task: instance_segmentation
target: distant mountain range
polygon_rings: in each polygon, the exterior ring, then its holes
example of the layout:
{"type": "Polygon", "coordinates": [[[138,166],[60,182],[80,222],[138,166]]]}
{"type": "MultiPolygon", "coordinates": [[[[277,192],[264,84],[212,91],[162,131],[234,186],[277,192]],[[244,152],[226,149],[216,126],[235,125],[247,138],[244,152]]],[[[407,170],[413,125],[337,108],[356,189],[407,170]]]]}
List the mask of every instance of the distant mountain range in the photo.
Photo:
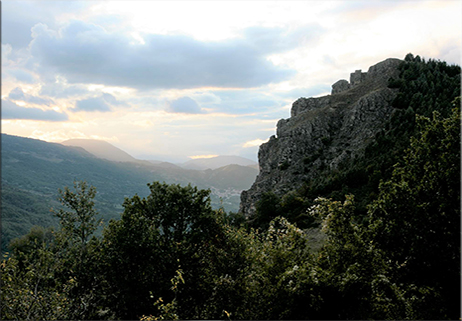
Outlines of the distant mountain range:
{"type": "Polygon", "coordinates": [[[136,159],[124,151],[120,149],[105,141],[89,139],[71,139],[60,143],[66,146],[76,146],[80,147],[84,149],[88,152],[99,158],[100,158],[112,161],[123,162],[137,162],[137,159],[136,159]]]}
{"type": "Polygon", "coordinates": [[[213,169],[201,170],[186,169],[171,163],[163,162],[155,163],[136,159],[109,143],[92,140],[75,140],[67,141],[63,144],[51,143],[39,140],[2,134],[1,139],[2,201],[2,250],[11,239],[26,233],[35,223],[46,226],[56,224],[57,221],[50,212],[50,207],[59,208],[57,200],[58,189],[68,186],[72,188],[74,180],[84,180],[97,188],[97,195],[95,199],[95,206],[106,222],[111,219],[118,219],[123,210],[122,205],[125,197],[131,197],[137,194],[142,197],[147,196],[149,192],[146,184],[155,181],[185,185],[189,183],[202,189],[211,189],[212,207],[217,208],[223,206],[226,211],[238,212],[241,191],[250,188],[259,171],[253,166],[245,166],[223,162],[223,159],[245,161],[241,158],[219,157],[219,161],[227,165],[217,168],[212,164],[213,169]]]}
{"type": "Polygon", "coordinates": [[[257,163],[249,159],[237,156],[218,156],[210,158],[203,158],[193,159],[182,164],[179,165],[186,169],[202,170],[209,169],[216,169],[225,166],[229,165],[234,164],[242,166],[252,166],[256,167],[257,163]]]}
{"type": "Polygon", "coordinates": [[[60,143],[66,146],[74,146],[83,148],[88,152],[99,158],[117,162],[134,162],[148,164],[148,163],[163,167],[164,168],[181,168],[195,170],[215,169],[232,164],[243,166],[250,166],[257,169],[258,164],[252,160],[238,156],[219,156],[208,158],[199,158],[190,160],[184,163],[178,164],[153,160],[149,160],[149,161],[136,159],[124,151],[105,141],[89,139],[71,139],[60,143]]]}

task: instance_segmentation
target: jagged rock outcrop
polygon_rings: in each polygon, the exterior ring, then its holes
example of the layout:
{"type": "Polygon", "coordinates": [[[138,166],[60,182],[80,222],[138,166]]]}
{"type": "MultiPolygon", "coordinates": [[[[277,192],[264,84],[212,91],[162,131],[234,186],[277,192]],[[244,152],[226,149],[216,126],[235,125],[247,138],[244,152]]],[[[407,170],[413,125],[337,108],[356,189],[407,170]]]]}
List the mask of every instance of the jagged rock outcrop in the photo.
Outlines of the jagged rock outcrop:
{"type": "Polygon", "coordinates": [[[350,82],[343,80],[336,82],[332,87],[332,94],[315,98],[300,98],[293,103],[290,119],[281,119],[277,124],[276,136],[271,136],[268,142],[261,145],[258,153],[260,172],[251,188],[241,194],[240,212],[250,217],[255,211],[256,203],[265,192],[271,191],[280,196],[298,188],[305,182],[316,179],[327,168],[333,170],[347,166],[363,153],[365,148],[378,131],[382,129],[385,122],[390,116],[393,110],[390,103],[396,96],[396,90],[387,87],[389,78],[398,76],[399,72],[397,68],[402,61],[398,59],[388,59],[368,68],[367,73],[357,70],[350,75],[350,82]]]}
{"type": "Polygon", "coordinates": [[[336,94],[344,91],[350,89],[350,84],[347,80],[343,79],[341,79],[332,85],[332,94],[336,94]]]}

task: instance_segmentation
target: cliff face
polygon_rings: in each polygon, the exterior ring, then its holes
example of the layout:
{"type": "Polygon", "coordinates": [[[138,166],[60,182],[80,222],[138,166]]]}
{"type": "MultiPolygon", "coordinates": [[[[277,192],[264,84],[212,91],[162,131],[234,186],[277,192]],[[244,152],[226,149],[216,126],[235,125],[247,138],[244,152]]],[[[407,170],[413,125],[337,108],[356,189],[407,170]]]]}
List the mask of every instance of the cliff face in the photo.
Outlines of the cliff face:
{"type": "Polygon", "coordinates": [[[302,186],[304,182],[317,179],[326,169],[333,170],[347,166],[364,153],[364,149],[371,141],[377,132],[383,128],[385,122],[390,116],[393,110],[391,103],[397,92],[387,87],[388,79],[399,75],[398,67],[402,60],[398,59],[388,59],[368,68],[367,73],[358,70],[351,74],[350,81],[340,80],[333,84],[331,95],[315,98],[300,98],[294,102],[291,111],[291,117],[287,119],[282,119],[278,122],[276,136],[271,136],[268,142],[261,145],[258,153],[260,172],[251,188],[241,194],[240,212],[250,216],[255,213],[256,203],[264,193],[271,191],[280,196],[285,194],[302,186]]]}

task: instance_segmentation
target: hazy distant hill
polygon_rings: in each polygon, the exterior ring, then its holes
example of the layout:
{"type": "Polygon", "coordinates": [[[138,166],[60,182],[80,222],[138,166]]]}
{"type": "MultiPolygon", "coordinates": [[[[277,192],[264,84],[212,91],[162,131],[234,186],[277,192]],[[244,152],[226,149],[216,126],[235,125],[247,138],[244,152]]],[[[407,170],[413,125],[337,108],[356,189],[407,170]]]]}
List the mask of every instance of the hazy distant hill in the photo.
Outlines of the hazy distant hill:
{"type": "Polygon", "coordinates": [[[237,156],[218,156],[210,158],[204,158],[194,159],[179,165],[186,169],[202,170],[209,169],[216,169],[225,166],[233,164],[239,165],[243,166],[256,165],[257,163],[249,159],[237,156]]]}
{"type": "Polygon", "coordinates": [[[158,161],[154,160],[153,160],[142,161],[144,162],[148,162],[151,164],[155,165],[159,167],[171,169],[179,169],[183,168],[179,166],[169,162],[158,161]]]}
{"type": "Polygon", "coordinates": [[[185,185],[189,183],[204,189],[211,189],[212,206],[216,208],[222,205],[226,211],[238,211],[241,191],[250,187],[258,173],[255,168],[233,165],[215,169],[202,171],[184,169],[169,163],[152,164],[146,161],[132,162],[110,161],[98,158],[81,147],[69,146],[21,137],[1,134],[2,201],[2,251],[11,238],[25,234],[33,224],[49,225],[57,222],[49,210],[51,206],[55,207],[59,205],[56,200],[59,189],[65,186],[72,187],[74,180],[84,180],[97,188],[97,195],[95,199],[95,206],[106,222],[112,218],[119,218],[119,213],[123,210],[122,205],[125,197],[131,197],[137,194],[142,197],[147,196],[149,190],[145,184],[155,181],[185,185]]]}
{"type": "Polygon", "coordinates": [[[85,150],[99,158],[106,159],[111,161],[126,162],[136,162],[137,160],[130,155],[124,151],[120,149],[105,141],[100,140],[86,139],[71,139],[60,143],[67,146],[77,146],[85,149],[85,150]]]}
{"type": "Polygon", "coordinates": [[[206,158],[194,159],[181,164],[176,164],[154,160],[140,160],[133,157],[126,152],[105,141],[90,139],[70,139],[61,143],[62,145],[80,147],[97,157],[100,158],[118,162],[134,162],[143,163],[146,165],[152,164],[163,168],[176,169],[181,168],[186,169],[199,170],[214,169],[233,164],[243,166],[250,166],[258,170],[258,164],[255,162],[249,159],[237,156],[218,156],[210,158],[206,158]]]}

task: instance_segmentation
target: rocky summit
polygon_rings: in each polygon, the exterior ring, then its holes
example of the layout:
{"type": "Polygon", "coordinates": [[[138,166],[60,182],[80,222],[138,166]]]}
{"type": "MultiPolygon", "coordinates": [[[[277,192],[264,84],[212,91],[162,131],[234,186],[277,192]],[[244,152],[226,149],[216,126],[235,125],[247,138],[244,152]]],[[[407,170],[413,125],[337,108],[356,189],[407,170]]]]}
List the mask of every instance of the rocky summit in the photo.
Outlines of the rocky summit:
{"type": "Polygon", "coordinates": [[[323,172],[347,167],[364,154],[364,150],[374,137],[376,133],[382,129],[394,110],[391,103],[397,94],[397,89],[388,88],[388,82],[391,77],[396,78],[399,74],[398,67],[403,60],[390,58],[370,67],[366,73],[358,70],[350,74],[350,81],[343,79],[336,82],[332,85],[332,91],[330,95],[313,98],[300,98],[293,103],[290,118],[278,120],[276,135],[271,136],[268,142],[261,145],[258,153],[260,172],[251,188],[241,194],[240,212],[248,217],[253,215],[256,210],[256,203],[264,193],[271,192],[281,196],[300,187],[307,182],[319,179],[323,172]]]}

